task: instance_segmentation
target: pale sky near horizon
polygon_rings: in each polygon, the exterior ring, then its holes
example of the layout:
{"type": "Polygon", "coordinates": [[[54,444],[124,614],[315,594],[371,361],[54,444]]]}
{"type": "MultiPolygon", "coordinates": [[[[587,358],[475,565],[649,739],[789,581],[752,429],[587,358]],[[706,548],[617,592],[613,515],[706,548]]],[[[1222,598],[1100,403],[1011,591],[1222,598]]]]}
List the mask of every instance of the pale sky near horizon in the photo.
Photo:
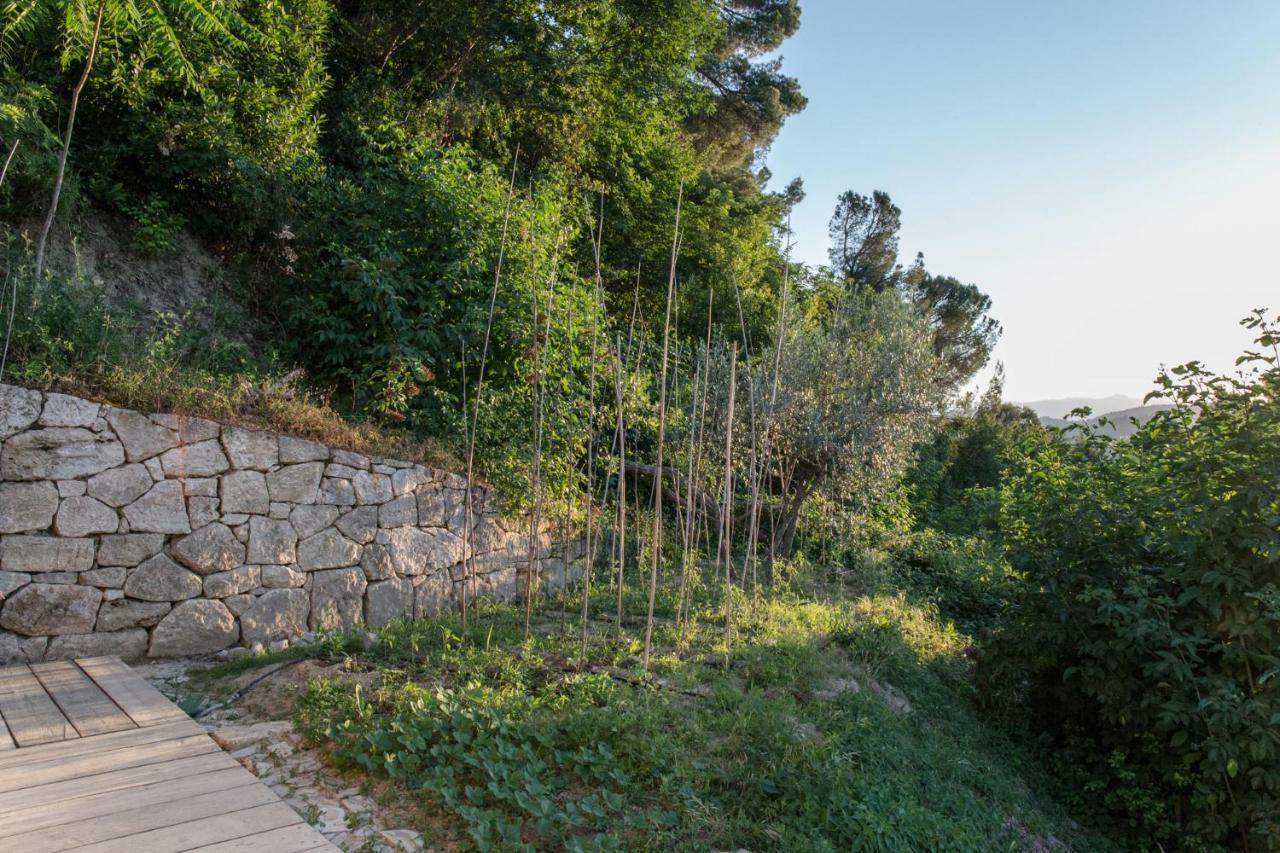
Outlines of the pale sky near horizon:
{"type": "Polygon", "coordinates": [[[929,270],[977,284],[990,295],[1005,332],[995,356],[1006,365],[1006,399],[1145,394],[1160,365],[1198,359],[1225,371],[1250,340],[1236,322],[1254,307],[1280,308],[1280,0],[1111,0],[954,3],[932,0],[878,3],[802,0],[801,28],[781,49],[785,72],[798,78],[810,105],[785,125],[766,161],[777,187],[800,175],[808,195],[793,215],[797,260],[825,263],[828,220],[839,192],[886,190],[903,212],[901,251],[904,263],[923,250],[929,270]]]}

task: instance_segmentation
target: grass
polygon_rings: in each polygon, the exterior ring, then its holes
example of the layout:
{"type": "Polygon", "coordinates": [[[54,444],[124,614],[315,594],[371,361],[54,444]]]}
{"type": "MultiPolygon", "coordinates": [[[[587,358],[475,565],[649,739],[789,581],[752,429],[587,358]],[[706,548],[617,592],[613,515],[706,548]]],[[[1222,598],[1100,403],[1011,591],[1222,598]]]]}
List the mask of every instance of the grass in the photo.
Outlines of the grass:
{"type": "MultiPolygon", "coordinates": [[[[1075,825],[1059,805],[1058,792],[1031,751],[971,712],[973,691],[962,652],[967,640],[929,610],[895,594],[869,594],[838,601],[785,593],[738,602],[740,623],[732,654],[726,655],[714,591],[702,589],[694,607],[697,621],[683,636],[669,620],[656,627],[653,675],[640,671],[642,625],[613,632],[605,594],[584,656],[576,623],[544,609],[528,642],[523,641],[521,609],[489,604],[464,632],[453,620],[401,624],[380,630],[371,645],[358,636],[329,638],[318,656],[346,660],[346,672],[378,672],[377,686],[363,691],[344,678],[313,682],[297,710],[296,724],[334,763],[400,790],[430,842],[483,849],[1020,850],[1114,850],[1109,840],[1075,825]]],[[[551,603],[573,613],[571,599],[551,603]]]]}

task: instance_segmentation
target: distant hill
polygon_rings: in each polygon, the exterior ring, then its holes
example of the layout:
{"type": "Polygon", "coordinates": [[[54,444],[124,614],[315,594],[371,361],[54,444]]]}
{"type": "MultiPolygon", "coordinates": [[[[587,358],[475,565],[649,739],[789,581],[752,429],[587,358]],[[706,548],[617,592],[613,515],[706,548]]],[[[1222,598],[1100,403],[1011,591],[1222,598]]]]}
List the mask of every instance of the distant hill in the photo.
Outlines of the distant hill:
{"type": "MultiPolygon", "coordinates": [[[[1106,412],[1090,417],[1089,423],[1096,426],[1104,417],[1111,422],[1105,431],[1122,439],[1131,436],[1158,412],[1173,408],[1168,404],[1136,405],[1135,406],[1119,410],[1106,412]]],[[[1081,421],[1041,416],[1040,421],[1042,425],[1062,428],[1081,423],[1081,421]]]]}
{"type": "Polygon", "coordinates": [[[1031,409],[1042,418],[1064,419],[1073,409],[1088,407],[1096,414],[1106,412],[1118,412],[1143,406],[1143,400],[1119,394],[1106,397],[1095,398],[1087,397],[1072,397],[1016,403],[1031,409]]]}

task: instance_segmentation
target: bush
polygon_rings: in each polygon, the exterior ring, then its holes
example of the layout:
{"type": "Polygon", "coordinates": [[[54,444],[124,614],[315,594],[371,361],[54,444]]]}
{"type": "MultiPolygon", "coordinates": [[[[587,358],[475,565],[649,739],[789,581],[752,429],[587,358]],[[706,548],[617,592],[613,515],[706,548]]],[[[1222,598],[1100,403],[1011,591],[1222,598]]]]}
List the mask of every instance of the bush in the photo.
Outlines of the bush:
{"type": "Polygon", "coordinates": [[[1146,846],[1154,840],[1185,849],[1269,848],[1280,834],[1280,597],[1280,351],[1280,332],[1259,313],[1244,322],[1258,333],[1258,350],[1240,358],[1250,371],[1236,376],[1215,375],[1193,362],[1160,376],[1158,393],[1176,406],[1155,418],[1126,443],[1095,434],[1032,438],[1019,450],[1003,496],[1002,526],[1011,563],[1027,575],[1016,605],[989,651],[994,683],[1006,685],[1006,699],[1023,703],[1052,738],[1065,771],[1080,780],[1080,804],[1108,813],[1146,846]]]}

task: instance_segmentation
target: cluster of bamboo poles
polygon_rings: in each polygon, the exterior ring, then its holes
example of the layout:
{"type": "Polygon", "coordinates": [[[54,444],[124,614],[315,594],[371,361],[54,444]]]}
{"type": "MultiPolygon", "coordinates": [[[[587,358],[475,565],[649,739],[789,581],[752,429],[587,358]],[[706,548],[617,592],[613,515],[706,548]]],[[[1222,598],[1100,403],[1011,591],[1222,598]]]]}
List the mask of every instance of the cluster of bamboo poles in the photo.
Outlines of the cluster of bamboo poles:
{"type": "MultiPolygon", "coordinates": [[[[763,357],[744,383],[748,392],[747,459],[735,458],[739,352],[751,363],[752,348],[736,281],[733,287],[742,341],[730,340],[725,347],[713,341],[714,288],[708,291],[706,337],[691,360],[692,377],[681,387],[679,343],[673,336],[684,186],[679,186],[675,210],[660,348],[656,366],[657,426],[653,465],[628,459],[627,377],[641,375],[646,350],[636,333],[640,280],[637,267],[635,299],[625,337],[619,329],[610,340],[602,338],[604,195],[590,233],[594,265],[592,309],[585,328],[590,338],[585,483],[580,495],[570,494],[567,485],[559,498],[565,512],[560,520],[565,588],[568,584],[570,508],[577,500],[583,502],[584,569],[581,580],[581,640],[584,656],[588,641],[594,568],[608,527],[610,576],[616,597],[614,624],[620,635],[627,619],[625,593],[629,524],[633,530],[636,569],[648,568],[642,663],[647,670],[652,656],[656,601],[667,536],[664,525],[668,510],[674,518],[679,547],[677,626],[682,639],[690,620],[691,580],[701,567],[701,555],[714,553],[712,575],[722,587],[725,653],[733,649],[734,585],[759,590],[761,534],[766,488],[772,492],[776,434],[771,416],[776,407],[787,311],[789,260],[784,271],[771,369],[763,357]],[[615,418],[607,457],[597,445],[601,361],[611,365],[615,418]],[[734,557],[734,509],[738,501],[738,475],[744,467],[747,502],[741,566],[734,557]],[[667,462],[678,448],[668,429],[672,406],[684,404],[684,466],[667,462]],[[628,479],[638,483],[642,477],[652,482],[648,501],[642,505],[640,487],[629,496],[628,479]],[[723,424],[723,447],[711,447],[716,421],[723,424]],[[601,521],[611,496],[613,500],[612,525],[601,521]],[[670,481],[671,507],[663,506],[670,481]],[[606,342],[606,359],[600,359],[600,342],[606,342]]],[[[559,236],[553,250],[547,292],[532,299],[534,369],[531,377],[530,496],[527,557],[522,590],[526,638],[529,632],[539,583],[538,565],[547,499],[543,483],[546,434],[547,370],[560,244],[559,236]]],[[[471,499],[475,478],[475,450],[480,427],[485,373],[505,259],[517,167],[512,163],[487,320],[474,388],[468,399],[463,352],[467,498],[463,571],[457,603],[464,627],[476,594],[471,499]]],[[[573,338],[572,304],[569,306],[566,335],[573,338]]],[[[767,566],[772,566],[775,544],[771,535],[767,566]]]]}

